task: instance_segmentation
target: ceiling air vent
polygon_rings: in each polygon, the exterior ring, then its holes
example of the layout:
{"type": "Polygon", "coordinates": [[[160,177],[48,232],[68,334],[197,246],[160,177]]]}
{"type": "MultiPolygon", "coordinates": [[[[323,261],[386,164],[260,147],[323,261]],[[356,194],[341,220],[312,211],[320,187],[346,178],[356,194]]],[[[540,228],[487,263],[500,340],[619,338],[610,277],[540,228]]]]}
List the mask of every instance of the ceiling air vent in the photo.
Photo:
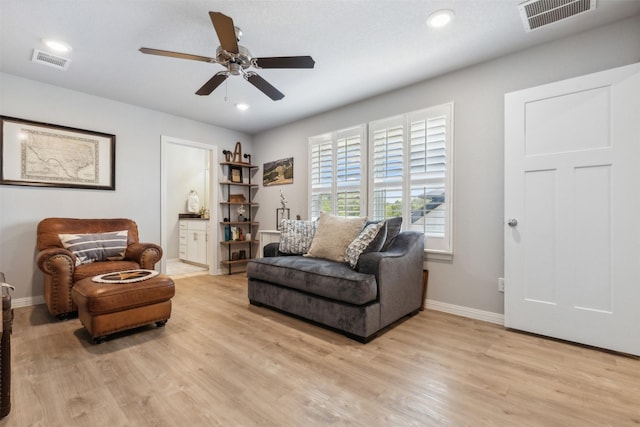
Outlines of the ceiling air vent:
{"type": "Polygon", "coordinates": [[[523,20],[526,30],[529,32],[552,23],[561,21],[581,13],[595,9],[596,5],[596,0],[530,0],[519,5],[520,14],[523,20]]]}
{"type": "Polygon", "coordinates": [[[53,67],[58,69],[65,70],[67,69],[71,60],[63,57],[53,55],[49,53],[35,49],[34,50],[32,60],[34,62],[53,67]]]}

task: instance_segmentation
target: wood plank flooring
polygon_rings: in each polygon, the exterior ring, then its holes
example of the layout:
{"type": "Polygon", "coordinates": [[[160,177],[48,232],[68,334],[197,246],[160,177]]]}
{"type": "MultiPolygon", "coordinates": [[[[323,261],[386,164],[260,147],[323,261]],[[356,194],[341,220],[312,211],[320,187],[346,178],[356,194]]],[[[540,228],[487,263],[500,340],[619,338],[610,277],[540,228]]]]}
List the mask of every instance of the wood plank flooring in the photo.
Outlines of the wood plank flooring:
{"type": "Polygon", "coordinates": [[[59,322],[49,316],[44,305],[16,309],[12,341],[12,410],[0,426],[83,426],[429,426],[640,426],[640,360],[607,352],[506,330],[500,326],[428,310],[406,321],[365,345],[308,323],[264,308],[250,306],[246,297],[246,276],[196,276],[177,279],[172,317],[164,328],[146,327],[112,337],[105,344],[93,345],[78,319],[59,322]]]}

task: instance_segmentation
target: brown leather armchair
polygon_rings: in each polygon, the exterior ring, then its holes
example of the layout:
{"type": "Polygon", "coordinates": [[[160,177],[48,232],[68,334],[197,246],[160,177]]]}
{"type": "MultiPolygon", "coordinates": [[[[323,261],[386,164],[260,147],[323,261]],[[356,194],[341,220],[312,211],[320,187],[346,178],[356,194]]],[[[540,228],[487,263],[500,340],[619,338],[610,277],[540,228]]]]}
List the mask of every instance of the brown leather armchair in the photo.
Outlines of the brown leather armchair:
{"type": "Polygon", "coordinates": [[[139,242],[137,224],[131,219],[87,219],[65,218],[46,218],[39,223],[37,229],[37,247],[40,252],[36,255],[36,262],[38,266],[44,273],[44,296],[49,312],[61,319],[67,318],[68,314],[78,310],[71,298],[71,290],[74,284],[84,278],[112,272],[134,269],[154,269],[156,263],[161,259],[163,252],[159,245],[139,242]],[[89,234],[113,232],[127,230],[126,250],[122,260],[114,260],[98,261],[79,265],[76,255],[71,251],[66,249],[60,239],[60,234],[89,234]]]}

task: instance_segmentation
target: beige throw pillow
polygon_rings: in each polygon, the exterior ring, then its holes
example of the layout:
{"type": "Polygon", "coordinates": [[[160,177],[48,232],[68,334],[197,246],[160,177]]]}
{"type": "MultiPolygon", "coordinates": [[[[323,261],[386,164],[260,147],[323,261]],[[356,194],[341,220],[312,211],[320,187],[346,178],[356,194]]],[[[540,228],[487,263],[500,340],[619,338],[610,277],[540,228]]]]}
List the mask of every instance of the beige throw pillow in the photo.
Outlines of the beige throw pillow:
{"type": "Polygon", "coordinates": [[[363,228],[366,221],[366,217],[338,217],[325,213],[321,213],[318,223],[318,227],[308,252],[305,256],[328,259],[340,262],[345,262],[345,252],[350,243],[359,235],[363,228]]]}

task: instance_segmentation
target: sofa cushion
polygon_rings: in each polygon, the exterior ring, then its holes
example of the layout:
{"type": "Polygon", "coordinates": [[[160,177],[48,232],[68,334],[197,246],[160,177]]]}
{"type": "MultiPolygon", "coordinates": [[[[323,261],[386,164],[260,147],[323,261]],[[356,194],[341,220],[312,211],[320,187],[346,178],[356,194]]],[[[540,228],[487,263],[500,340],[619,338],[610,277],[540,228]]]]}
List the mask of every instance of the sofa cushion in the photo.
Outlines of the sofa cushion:
{"type": "Polygon", "coordinates": [[[279,247],[279,251],[286,254],[292,254],[301,255],[307,253],[311,244],[317,229],[318,221],[307,221],[283,219],[281,223],[281,231],[279,247]]]}
{"type": "Polygon", "coordinates": [[[385,242],[380,251],[386,251],[390,246],[395,238],[397,237],[401,230],[402,221],[402,217],[396,217],[385,220],[386,224],[387,232],[385,242]]]}
{"type": "Polygon", "coordinates": [[[377,299],[377,286],[375,275],[359,273],[350,268],[348,264],[322,259],[316,259],[299,256],[286,256],[284,257],[277,257],[253,259],[248,263],[247,270],[248,277],[290,288],[331,299],[357,305],[366,304],[377,299]]]}
{"type": "Polygon", "coordinates": [[[75,254],[76,258],[76,265],[86,264],[98,261],[111,261],[124,259],[125,252],[127,248],[128,230],[121,230],[121,231],[87,234],[59,234],[60,240],[64,248],[75,254]]]}
{"type": "Polygon", "coordinates": [[[341,262],[345,261],[345,252],[348,246],[361,232],[366,221],[366,217],[340,217],[325,213],[321,213],[318,223],[318,228],[306,256],[326,259],[341,262]]]}
{"type": "Polygon", "coordinates": [[[386,236],[386,229],[384,228],[385,222],[379,222],[379,223],[367,225],[358,236],[357,238],[350,243],[345,252],[345,261],[349,263],[352,268],[356,268],[359,258],[362,253],[373,251],[379,251],[385,239],[378,239],[379,234],[386,236]],[[369,249],[372,244],[373,248],[369,249]]]}

